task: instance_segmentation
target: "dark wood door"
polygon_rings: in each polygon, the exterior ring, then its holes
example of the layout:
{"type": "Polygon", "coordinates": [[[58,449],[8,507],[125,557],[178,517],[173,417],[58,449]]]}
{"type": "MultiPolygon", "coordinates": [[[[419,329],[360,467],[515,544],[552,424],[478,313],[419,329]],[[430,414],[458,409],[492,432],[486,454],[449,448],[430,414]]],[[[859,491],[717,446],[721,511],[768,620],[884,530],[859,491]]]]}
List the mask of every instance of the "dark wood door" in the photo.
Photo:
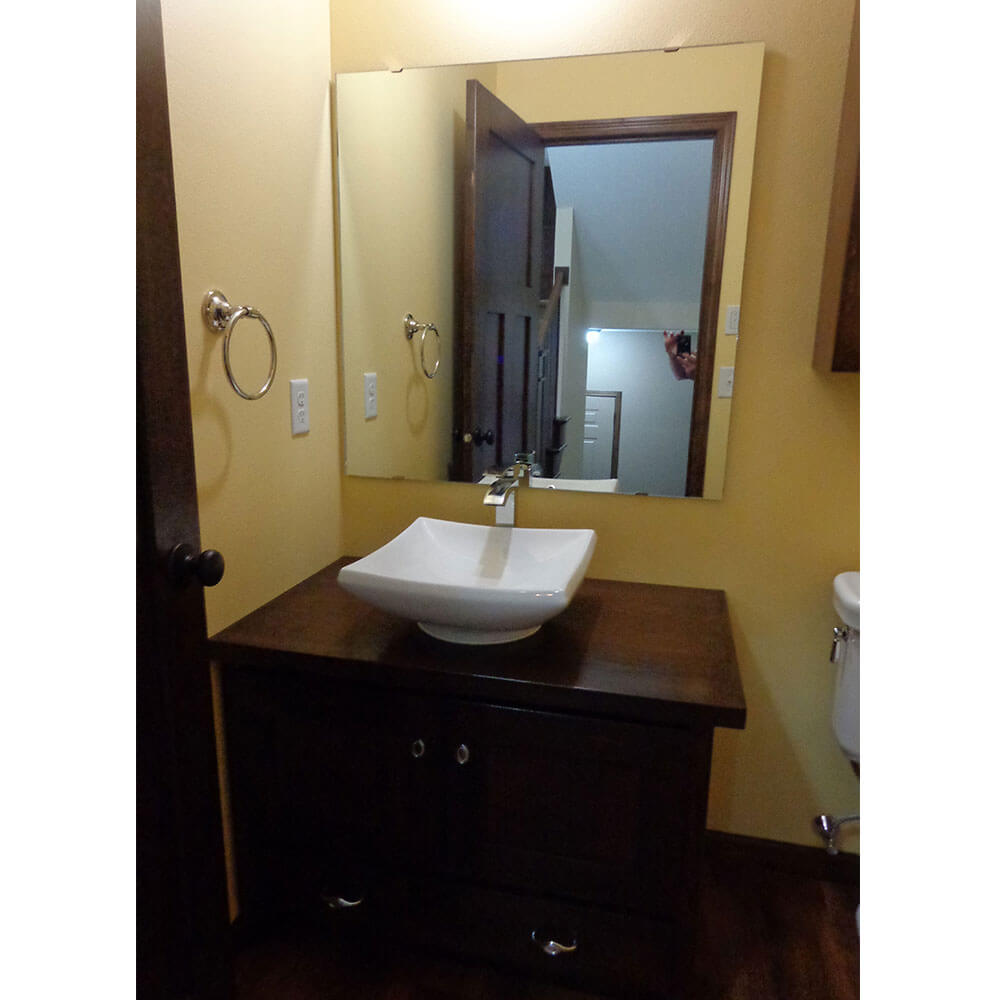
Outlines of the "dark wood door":
{"type": "Polygon", "coordinates": [[[466,206],[463,254],[463,320],[459,349],[455,470],[459,479],[475,480],[485,468],[507,466],[516,452],[532,449],[536,440],[537,408],[538,325],[542,260],[544,171],[544,145],[539,135],[476,80],[467,81],[467,127],[466,206]]]}
{"type": "Polygon", "coordinates": [[[689,731],[503,707],[456,704],[448,728],[453,743],[467,747],[468,759],[464,765],[452,764],[447,793],[449,856],[459,873],[491,884],[653,913],[675,915],[689,904],[692,887],[685,874],[693,871],[702,828],[708,757],[697,735],[689,731]]]}
{"type": "Polygon", "coordinates": [[[544,167],[542,269],[540,280],[542,298],[538,352],[538,419],[534,448],[538,462],[542,464],[544,476],[552,477],[556,469],[559,445],[555,438],[560,427],[557,423],[557,391],[560,333],[560,300],[568,275],[568,267],[558,268],[560,280],[556,281],[555,248],[557,206],[550,168],[544,167]]]}
{"type": "Polygon", "coordinates": [[[160,11],[158,0],[139,0],[137,7],[137,837],[137,987],[140,998],[223,998],[231,992],[224,863],[203,594],[196,580],[175,584],[166,575],[167,554],[179,543],[200,550],[196,491],[160,11]]]}

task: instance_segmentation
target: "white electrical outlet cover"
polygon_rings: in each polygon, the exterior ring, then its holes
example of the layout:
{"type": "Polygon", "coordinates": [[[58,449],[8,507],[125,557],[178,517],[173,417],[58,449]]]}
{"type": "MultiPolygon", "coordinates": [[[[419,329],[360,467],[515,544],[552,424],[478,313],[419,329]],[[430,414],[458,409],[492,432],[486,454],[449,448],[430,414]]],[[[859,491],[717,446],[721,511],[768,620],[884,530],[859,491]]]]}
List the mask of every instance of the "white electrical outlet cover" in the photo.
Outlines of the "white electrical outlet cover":
{"type": "Polygon", "coordinates": [[[731,305],[727,307],[726,314],[725,335],[738,335],[739,331],[740,313],[740,305],[731,305]]]}
{"type": "Polygon", "coordinates": [[[367,371],[364,375],[364,413],[365,419],[369,419],[377,417],[377,373],[367,371]]]}
{"type": "Polygon", "coordinates": [[[290,398],[292,435],[306,434],[309,430],[308,379],[291,379],[290,384],[290,398]]]}

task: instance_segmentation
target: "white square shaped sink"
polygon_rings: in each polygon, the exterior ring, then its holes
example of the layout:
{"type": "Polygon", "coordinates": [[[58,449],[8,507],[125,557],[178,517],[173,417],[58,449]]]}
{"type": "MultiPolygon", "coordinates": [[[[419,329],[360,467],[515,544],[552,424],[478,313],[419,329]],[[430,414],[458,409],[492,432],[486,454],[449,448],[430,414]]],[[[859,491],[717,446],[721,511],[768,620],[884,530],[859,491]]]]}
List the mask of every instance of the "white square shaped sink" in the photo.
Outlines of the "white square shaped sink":
{"type": "Polygon", "coordinates": [[[589,529],[538,529],[477,525],[420,517],[391,541],[369,555],[341,569],[337,581],[349,592],[384,611],[415,621],[424,632],[445,641],[477,645],[509,642],[535,633],[541,625],[567,607],[583,579],[596,545],[596,533],[589,529]]]}

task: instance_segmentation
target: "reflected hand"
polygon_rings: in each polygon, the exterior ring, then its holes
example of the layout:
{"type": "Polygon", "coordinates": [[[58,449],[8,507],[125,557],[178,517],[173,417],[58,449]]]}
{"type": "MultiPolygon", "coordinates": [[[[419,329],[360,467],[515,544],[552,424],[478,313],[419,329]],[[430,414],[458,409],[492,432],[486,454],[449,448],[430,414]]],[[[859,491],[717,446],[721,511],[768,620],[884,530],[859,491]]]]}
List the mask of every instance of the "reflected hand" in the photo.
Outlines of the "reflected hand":
{"type": "Polygon", "coordinates": [[[663,330],[664,340],[664,346],[675,378],[679,380],[694,380],[697,367],[697,352],[678,354],[677,349],[678,338],[684,333],[669,333],[663,330]]]}

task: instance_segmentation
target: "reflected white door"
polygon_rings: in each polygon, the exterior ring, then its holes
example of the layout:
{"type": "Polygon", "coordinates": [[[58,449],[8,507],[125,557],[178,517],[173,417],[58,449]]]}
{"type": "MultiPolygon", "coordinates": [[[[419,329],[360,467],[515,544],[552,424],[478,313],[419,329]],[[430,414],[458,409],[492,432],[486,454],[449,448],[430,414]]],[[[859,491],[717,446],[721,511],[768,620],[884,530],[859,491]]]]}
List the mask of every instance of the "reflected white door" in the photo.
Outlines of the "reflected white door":
{"type": "Polygon", "coordinates": [[[614,468],[617,395],[607,394],[587,394],[585,402],[583,444],[582,478],[589,479],[613,478],[618,474],[614,468]]]}

